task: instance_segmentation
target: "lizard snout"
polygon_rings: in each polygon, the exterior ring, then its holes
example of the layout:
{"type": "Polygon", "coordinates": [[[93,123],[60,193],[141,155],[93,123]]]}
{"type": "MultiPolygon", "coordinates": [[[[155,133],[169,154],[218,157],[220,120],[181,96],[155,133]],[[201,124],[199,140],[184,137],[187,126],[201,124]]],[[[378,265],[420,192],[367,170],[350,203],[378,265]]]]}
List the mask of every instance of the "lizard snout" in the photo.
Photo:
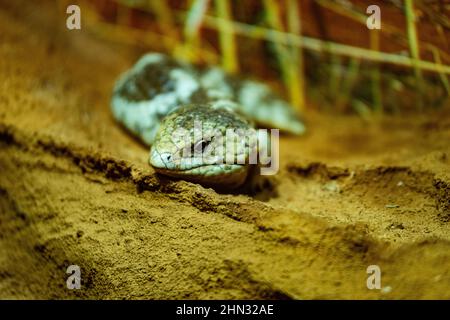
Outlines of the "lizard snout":
{"type": "Polygon", "coordinates": [[[152,166],[156,168],[163,168],[167,169],[171,167],[171,164],[173,160],[172,158],[172,154],[167,152],[161,153],[157,152],[157,151],[152,149],[151,152],[149,161],[152,166]]]}

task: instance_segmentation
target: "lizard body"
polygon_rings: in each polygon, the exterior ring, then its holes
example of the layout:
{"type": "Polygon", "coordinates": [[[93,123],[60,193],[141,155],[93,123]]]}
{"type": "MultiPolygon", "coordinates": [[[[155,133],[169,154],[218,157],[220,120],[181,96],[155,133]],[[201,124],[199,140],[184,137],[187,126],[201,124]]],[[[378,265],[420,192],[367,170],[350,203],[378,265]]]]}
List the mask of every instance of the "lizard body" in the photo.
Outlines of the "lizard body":
{"type": "MultiPolygon", "coordinates": [[[[161,54],[153,53],[144,55],[134,66],[120,77],[114,88],[111,105],[114,117],[130,131],[151,147],[149,161],[158,173],[207,185],[233,187],[241,185],[245,180],[249,171],[249,165],[245,163],[257,149],[255,129],[256,124],[300,135],[305,129],[289,104],[279,98],[265,85],[249,80],[243,80],[226,74],[218,68],[200,70],[161,54]],[[243,132],[251,132],[251,138],[245,140],[244,147],[222,148],[227,129],[243,132]],[[222,161],[227,158],[240,159],[242,163],[222,161]]],[[[236,135],[237,141],[243,137],[236,135]]]]}

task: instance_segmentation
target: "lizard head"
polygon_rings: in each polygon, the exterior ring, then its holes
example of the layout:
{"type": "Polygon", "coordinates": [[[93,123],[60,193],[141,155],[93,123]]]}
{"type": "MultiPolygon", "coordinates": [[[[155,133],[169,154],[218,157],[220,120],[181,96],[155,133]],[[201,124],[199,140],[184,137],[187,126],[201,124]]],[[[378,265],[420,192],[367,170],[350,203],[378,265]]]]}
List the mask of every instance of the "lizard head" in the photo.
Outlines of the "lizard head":
{"type": "Polygon", "coordinates": [[[205,185],[230,188],[239,186],[245,181],[249,168],[248,164],[250,155],[255,154],[257,146],[256,137],[256,132],[250,122],[236,112],[236,103],[224,100],[206,104],[196,104],[183,106],[170,113],[161,123],[153,144],[151,148],[149,161],[158,173],[199,183],[205,185]]]}

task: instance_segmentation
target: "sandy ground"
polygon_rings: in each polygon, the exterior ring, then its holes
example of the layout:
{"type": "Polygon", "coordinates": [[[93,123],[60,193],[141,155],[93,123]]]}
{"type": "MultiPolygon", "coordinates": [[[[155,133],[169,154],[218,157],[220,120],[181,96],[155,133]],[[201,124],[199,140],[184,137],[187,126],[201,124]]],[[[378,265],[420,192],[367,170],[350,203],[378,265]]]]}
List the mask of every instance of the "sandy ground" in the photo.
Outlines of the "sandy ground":
{"type": "Polygon", "coordinates": [[[432,114],[410,115],[367,123],[356,117],[307,115],[309,133],[303,137],[281,137],[281,171],[273,180],[274,192],[264,191],[256,196],[221,194],[196,184],[158,177],[147,164],[148,150],[132,138],[114,122],[109,110],[111,88],[118,74],[127,68],[141,52],[112,43],[103,43],[87,32],[64,30],[64,17],[41,11],[39,17],[29,8],[1,2],[0,11],[0,298],[32,298],[177,299],[181,298],[318,299],[356,298],[361,299],[450,299],[450,120],[448,108],[432,114]],[[66,268],[74,263],[82,269],[82,290],[66,289],[66,268]],[[381,290],[369,290],[366,285],[368,265],[378,265],[382,271],[381,290]]]}

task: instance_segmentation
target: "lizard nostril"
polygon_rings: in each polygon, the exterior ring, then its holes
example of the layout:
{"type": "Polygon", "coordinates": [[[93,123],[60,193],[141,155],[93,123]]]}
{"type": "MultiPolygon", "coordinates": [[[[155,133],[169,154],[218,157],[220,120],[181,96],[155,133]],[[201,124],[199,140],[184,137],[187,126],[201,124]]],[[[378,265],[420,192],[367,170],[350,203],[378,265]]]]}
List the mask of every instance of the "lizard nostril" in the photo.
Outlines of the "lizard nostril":
{"type": "Polygon", "coordinates": [[[162,155],[161,153],[161,158],[164,163],[170,162],[172,157],[170,153],[163,153],[162,155]]]}
{"type": "Polygon", "coordinates": [[[160,163],[160,165],[167,167],[172,161],[172,155],[170,152],[166,152],[160,153],[158,151],[157,155],[155,154],[159,160],[157,159],[156,158],[155,163],[160,163]]]}

